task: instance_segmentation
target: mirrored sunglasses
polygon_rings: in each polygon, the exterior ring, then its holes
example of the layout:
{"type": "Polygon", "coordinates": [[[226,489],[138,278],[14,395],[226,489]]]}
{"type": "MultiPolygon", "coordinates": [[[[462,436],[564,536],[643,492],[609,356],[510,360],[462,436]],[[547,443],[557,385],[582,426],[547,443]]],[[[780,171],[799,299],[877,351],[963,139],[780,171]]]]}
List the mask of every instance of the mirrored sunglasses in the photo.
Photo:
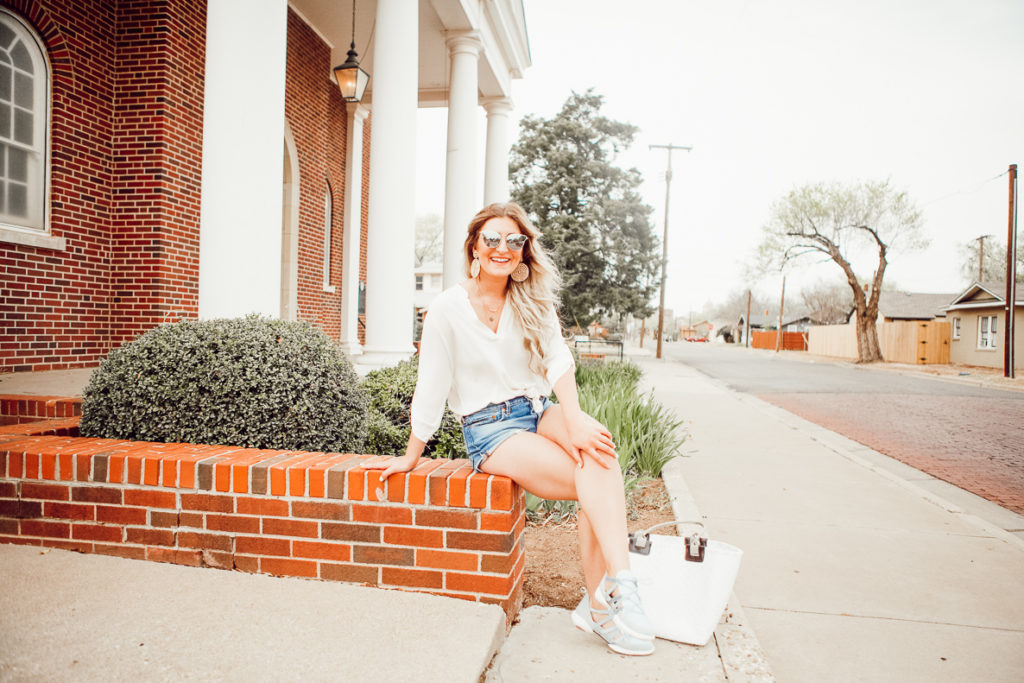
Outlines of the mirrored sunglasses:
{"type": "MultiPolygon", "coordinates": [[[[506,245],[510,250],[517,251],[521,251],[528,241],[528,236],[518,233],[511,233],[504,237],[506,245]]],[[[489,248],[498,248],[502,240],[502,235],[496,231],[490,230],[482,230],[480,235],[485,245],[489,248]]]]}

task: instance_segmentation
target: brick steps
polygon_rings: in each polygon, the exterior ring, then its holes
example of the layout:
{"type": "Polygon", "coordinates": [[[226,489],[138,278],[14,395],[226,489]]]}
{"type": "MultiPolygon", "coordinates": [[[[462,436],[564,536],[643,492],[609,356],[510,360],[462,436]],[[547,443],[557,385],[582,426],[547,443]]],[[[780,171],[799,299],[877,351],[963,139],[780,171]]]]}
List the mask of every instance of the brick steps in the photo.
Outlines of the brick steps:
{"type": "Polygon", "coordinates": [[[0,427],[0,542],[46,546],[173,563],[409,589],[502,605],[510,621],[519,610],[523,594],[525,503],[523,491],[507,478],[474,473],[467,460],[424,460],[410,473],[392,476],[383,486],[377,472],[356,467],[375,456],[250,449],[227,446],[138,442],[77,437],[77,417],[0,427]]]}
{"type": "Polygon", "coordinates": [[[47,418],[60,418],[80,416],[82,399],[78,397],[48,396],[6,394],[0,396],[0,425],[33,422],[47,418]]]}

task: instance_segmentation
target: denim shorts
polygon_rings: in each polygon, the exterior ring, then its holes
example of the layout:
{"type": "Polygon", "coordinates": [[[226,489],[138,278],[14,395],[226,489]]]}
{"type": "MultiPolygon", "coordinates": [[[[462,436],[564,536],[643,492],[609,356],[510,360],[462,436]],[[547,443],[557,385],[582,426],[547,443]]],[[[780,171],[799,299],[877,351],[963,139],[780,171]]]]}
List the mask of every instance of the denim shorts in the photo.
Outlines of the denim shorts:
{"type": "Polygon", "coordinates": [[[523,431],[536,432],[541,415],[552,403],[546,398],[540,399],[541,407],[540,412],[536,411],[532,400],[524,396],[520,396],[501,403],[491,404],[462,418],[462,428],[469,458],[475,471],[479,472],[482,464],[502,442],[517,433],[523,431]]]}

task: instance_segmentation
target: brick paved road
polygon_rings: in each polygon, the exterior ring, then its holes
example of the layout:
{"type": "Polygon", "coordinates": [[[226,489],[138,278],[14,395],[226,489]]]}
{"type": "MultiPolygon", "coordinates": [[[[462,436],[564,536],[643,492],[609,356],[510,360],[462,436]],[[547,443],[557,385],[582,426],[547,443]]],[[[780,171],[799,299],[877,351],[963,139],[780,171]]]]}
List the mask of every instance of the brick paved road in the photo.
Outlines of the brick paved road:
{"type": "Polygon", "coordinates": [[[1024,514],[1024,392],[1004,391],[924,377],[916,377],[837,364],[787,360],[773,355],[714,345],[675,344],[669,346],[665,357],[680,361],[725,382],[735,390],[753,394],[791,412],[1018,513],[1024,514]]]}

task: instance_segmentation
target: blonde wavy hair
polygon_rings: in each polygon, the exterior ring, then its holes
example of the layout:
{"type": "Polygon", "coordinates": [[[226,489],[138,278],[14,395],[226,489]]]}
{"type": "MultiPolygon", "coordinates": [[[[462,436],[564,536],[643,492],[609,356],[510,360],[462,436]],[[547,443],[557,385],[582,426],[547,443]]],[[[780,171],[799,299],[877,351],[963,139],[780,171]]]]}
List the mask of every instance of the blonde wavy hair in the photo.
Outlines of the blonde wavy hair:
{"type": "Polygon", "coordinates": [[[514,222],[521,233],[529,237],[522,253],[522,261],[531,269],[528,278],[521,283],[509,278],[508,285],[509,304],[524,332],[523,344],[530,354],[529,368],[540,375],[543,370],[545,329],[550,323],[552,313],[556,312],[557,296],[562,282],[556,267],[539,242],[540,233],[530,221],[524,209],[514,202],[492,204],[479,211],[470,221],[464,248],[466,259],[466,275],[471,276],[470,269],[479,235],[485,224],[493,218],[507,218],[514,222]]]}

